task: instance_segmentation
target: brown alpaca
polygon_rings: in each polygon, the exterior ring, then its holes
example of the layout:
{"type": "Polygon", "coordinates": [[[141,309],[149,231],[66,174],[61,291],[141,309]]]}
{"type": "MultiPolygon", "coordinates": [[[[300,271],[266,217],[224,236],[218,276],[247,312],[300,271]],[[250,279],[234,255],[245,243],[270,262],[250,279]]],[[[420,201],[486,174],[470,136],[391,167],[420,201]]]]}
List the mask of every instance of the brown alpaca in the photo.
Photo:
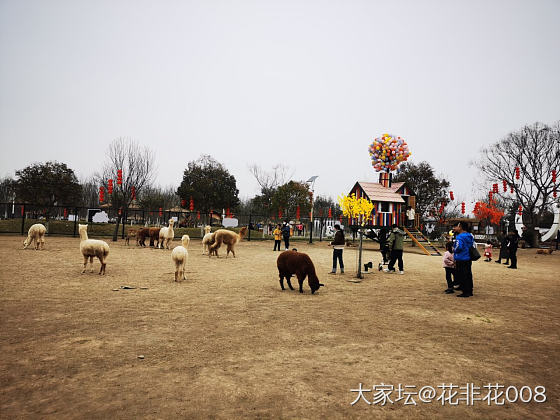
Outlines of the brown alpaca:
{"type": "Polygon", "coordinates": [[[131,238],[136,238],[136,245],[138,245],[137,229],[130,229],[129,231],[128,229],[127,235],[125,239],[125,244],[128,245],[131,238]]]}
{"type": "Polygon", "coordinates": [[[302,285],[306,277],[308,278],[308,284],[313,295],[324,284],[320,283],[317,277],[313,263],[307,254],[295,251],[283,251],[278,257],[277,262],[278,272],[279,270],[280,283],[282,290],[285,290],[283,280],[285,278],[290,289],[294,290],[290,282],[291,276],[295,274],[299,283],[299,292],[303,293],[302,285]]]}
{"type": "Polygon", "coordinates": [[[242,227],[238,235],[232,231],[224,229],[220,229],[214,232],[214,242],[209,248],[209,257],[214,253],[218,258],[218,250],[224,242],[227,246],[227,250],[226,259],[231,251],[235,259],[235,254],[234,247],[237,242],[241,241],[246,234],[247,230],[247,227],[242,227]]]}
{"type": "Polygon", "coordinates": [[[144,247],[146,246],[145,241],[146,237],[149,237],[149,228],[142,228],[138,230],[137,235],[137,242],[140,246],[144,247]]]}
{"type": "Polygon", "coordinates": [[[549,254],[549,255],[553,253],[553,249],[549,248],[551,249],[539,249],[535,252],[538,254],[542,254],[544,255],[549,254]]]}
{"type": "Polygon", "coordinates": [[[159,244],[159,235],[161,228],[159,227],[150,227],[149,230],[150,243],[150,247],[153,247],[158,248],[159,244]]]}

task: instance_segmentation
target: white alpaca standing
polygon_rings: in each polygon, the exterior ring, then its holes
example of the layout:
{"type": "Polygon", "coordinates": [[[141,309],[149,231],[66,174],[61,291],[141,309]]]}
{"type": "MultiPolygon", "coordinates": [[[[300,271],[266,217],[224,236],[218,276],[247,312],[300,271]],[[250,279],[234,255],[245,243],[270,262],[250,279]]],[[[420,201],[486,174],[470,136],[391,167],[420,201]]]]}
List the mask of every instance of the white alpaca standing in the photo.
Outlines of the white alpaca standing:
{"type": "Polygon", "coordinates": [[[185,272],[188,255],[187,249],[190,242],[190,237],[187,235],[183,235],[181,239],[182,245],[176,247],[172,250],[171,257],[174,262],[175,266],[175,281],[179,281],[181,279],[186,280],[185,272]]]}
{"type": "Polygon", "coordinates": [[[31,242],[35,241],[35,248],[36,250],[40,249],[44,249],[44,242],[45,244],[44,236],[46,232],[45,226],[41,224],[33,224],[29,229],[27,238],[22,242],[25,250],[31,243],[31,242]]]}
{"type": "Polygon", "coordinates": [[[159,248],[164,249],[162,248],[168,249],[174,237],[174,232],[173,228],[174,224],[174,220],[170,218],[169,222],[169,226],[161,228],[159,234],[159,248]]]}
{"type": "Polygon", "coordinates": [[[101,264],[100,275],[105,274],[106,266],[105,260],[109,253],[109,245],[105,242],[100,240],[88,239],[87,229],[88,225],[79,224],[80,246],[80,250],[84,258],[84,267],[82,273],[85,273],[88,259],[90,260],[90,272],[93,272],[93,258],[97,257],[101,264]]]}
{"type": "Polygon", "coordinates": [[[202,243],[202,253],[204,256],[209,249],[210,245],[212,245],[214,240],[214,235],[211,231],[211,227],[207,224],[204,229],[205,235],[203,236],[202,243]]]}

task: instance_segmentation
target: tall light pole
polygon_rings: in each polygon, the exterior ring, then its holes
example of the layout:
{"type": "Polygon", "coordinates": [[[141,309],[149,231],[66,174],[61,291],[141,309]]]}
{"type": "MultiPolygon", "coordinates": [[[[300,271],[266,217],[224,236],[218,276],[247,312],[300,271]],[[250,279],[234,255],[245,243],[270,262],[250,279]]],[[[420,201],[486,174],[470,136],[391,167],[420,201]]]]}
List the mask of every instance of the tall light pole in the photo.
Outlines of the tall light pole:
{"type": "Polygon", "coordinates": [[[310,218],[311,222],[310,229],[310,236],[309,243],[312,243],[313,227],[313,200],[314,188],[314,184],[318,176],[312,176],[305,182],[309,184],[310,184],[311,194],[311,207],[310,218]]]}

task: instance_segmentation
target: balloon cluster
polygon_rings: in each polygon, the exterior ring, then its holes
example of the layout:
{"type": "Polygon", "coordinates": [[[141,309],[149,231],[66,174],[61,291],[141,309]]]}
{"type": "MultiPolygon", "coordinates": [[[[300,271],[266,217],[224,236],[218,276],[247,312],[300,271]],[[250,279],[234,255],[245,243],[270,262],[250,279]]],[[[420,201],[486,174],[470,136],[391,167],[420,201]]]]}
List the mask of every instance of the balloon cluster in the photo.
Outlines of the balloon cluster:
{"type": "Polygon", "coordinates": [[[372,161],[372,165],[376,171],[391,171],[395,170],[401,162],[406,161],[411,154],[409,150],[408,145],[401,137],[397,137],[391,134],[384,134],[380,137],[374,139],[373,143],[369,146],[368,150],[372,161]]]}

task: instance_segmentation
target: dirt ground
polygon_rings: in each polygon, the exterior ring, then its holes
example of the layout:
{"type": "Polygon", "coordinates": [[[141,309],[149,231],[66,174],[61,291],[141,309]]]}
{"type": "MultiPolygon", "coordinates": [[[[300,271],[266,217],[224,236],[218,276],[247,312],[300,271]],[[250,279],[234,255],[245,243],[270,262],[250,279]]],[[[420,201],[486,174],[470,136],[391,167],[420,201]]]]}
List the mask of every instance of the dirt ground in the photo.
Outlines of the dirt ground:
{"type": "MultiPolygon", "coordinates": [[[[443,293],[445,283],[441,257],[429,257],[405,249],[405,276],[372,272],[356,283],[356,249],[344,250],[347,274],[329,276],[333,252],[324,242],[311,245],[297,242],[294,246],[311,256],[324,287],[312,296],[306,281],[303,294],[279,288],[273,242],[241,242],[237,247],[237,259],[202,257],[200,241],[191,241],[186,282],[174,283],[170,251],[139,248],[111,242],[106,275],[82,274],[78,238],[47,237],[45,251],[23,250],[21,236],[0,236],[1,392],[0,418],[255,418],[560,418],[560,308],[560,251],[551,255],[536,255],[534,250],[519,250],[519,270],[480,260],[473,265],[475,296],[464,300],[443,293]],[[460,386],[497,384],[515,388],[545,386],[547,402],[506,402],[503,406],[480,401],[452,406],[439,401],[423,402],[413,393],[428,385],[437,389],[442,383],[460,386]],[[368,405],[363,399],[353,405],[360,382],[364,389],[380,391],[382,383],[395,389],[389,397],[393,403],[368,405]],[[403,385],[417,405],[398,400],[397,385],[403,385]],[[119,289],[127,284],[137,289],[119,289]]],[[[377,263],[380,255],[371,244],[363,259],[377,263]]],[[[372,403],[374,391],[365,392],[364,397],[372,403]]],[[[481,398],[489,391],[481,388],[481,398]]]]}

